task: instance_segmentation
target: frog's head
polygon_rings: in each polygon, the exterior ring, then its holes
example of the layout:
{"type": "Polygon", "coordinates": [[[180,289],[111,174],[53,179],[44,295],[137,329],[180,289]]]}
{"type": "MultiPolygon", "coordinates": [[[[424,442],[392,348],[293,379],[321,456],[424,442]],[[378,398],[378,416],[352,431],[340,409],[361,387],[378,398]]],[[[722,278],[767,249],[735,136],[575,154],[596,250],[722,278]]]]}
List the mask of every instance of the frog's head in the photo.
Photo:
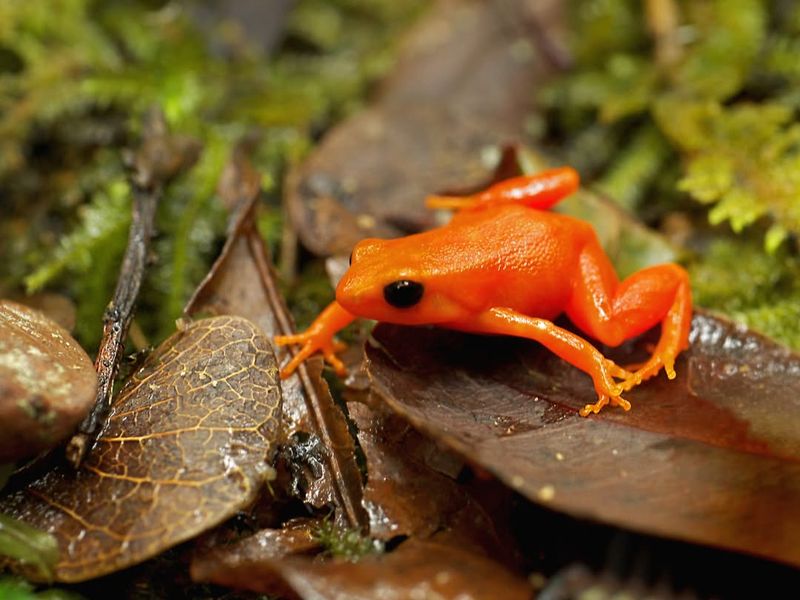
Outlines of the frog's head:
{"type": "Polygon", "coordinates": [[[425,259],[425,253],[411,236],[394,240],[367,239],[358,243],[351,254],[350,267],[337,286],[336,293],[337,302],[348,311],[360,317],[399,324],[431,324],[457,321],[465,315],[466,309],[455,299],[441,282],[431,261],[425,259]]]}

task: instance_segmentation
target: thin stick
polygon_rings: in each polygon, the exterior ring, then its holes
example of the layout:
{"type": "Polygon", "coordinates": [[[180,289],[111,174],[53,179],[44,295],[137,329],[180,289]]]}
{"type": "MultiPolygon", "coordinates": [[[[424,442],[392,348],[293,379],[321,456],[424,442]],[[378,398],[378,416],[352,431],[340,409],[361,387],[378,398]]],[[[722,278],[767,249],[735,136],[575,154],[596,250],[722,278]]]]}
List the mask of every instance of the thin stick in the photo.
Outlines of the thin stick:
{"type": "Polygon", "coordinates": [[[155,233],[155,213],[165,185],[180,171],[195,163],[199,149],[196,143],[190,140],[169,136],[163,114],[156,109],[147,114],[141,147],[129,160],[132,197],[132,218],[127,245],[114,294],[104,313],[102,337],[95,362],[98,379],[98,387],[94,405],[66,447],[66,455],[69,462],[77,468],[94,442],[105,421],[109,409],[115,381],[135,307],[150,257],[150,243],[155,233]]]}

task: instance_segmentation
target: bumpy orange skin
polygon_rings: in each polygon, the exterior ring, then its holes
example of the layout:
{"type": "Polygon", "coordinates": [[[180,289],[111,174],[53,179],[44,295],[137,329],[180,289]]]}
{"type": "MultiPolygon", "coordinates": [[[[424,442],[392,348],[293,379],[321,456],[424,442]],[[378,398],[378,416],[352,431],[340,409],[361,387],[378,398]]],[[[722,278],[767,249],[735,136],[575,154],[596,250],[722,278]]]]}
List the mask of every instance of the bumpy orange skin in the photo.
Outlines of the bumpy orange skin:
{"type": "Polygon", "coordinates": [[[283,378],[288,376],[310,355],[319,350],[341,375],[345,369],[336,356],[335,333],[358,317],[406,325],[428,324],[477,333],[510,335],[533,339],[592,377],[599,400],[581,410],[582,416],[597,412],[609,402],[628,410],[630,405],[621,394],[664,369],[669,378],[675,378],[673,365],[678,354],[687,347],[691,315],[691,294],[687,272],[673,263],[646,268],[620,281],[589,223],[545,210],[578,188],[578,175],[568,167],[504,181],[472,197],[429,197],[428,206],[460,210],[448,224],[435,230],[392,240],[371,239],[360,242],[353,251],[351,266],[337,287],[336,298],[303,334],[276,337],[277,344],[304,344],[282,371],[283,378]],[[605,344],[613,347],[661,322],[662,335],[650,359],[631,372],[613,363],[583,338],[553,324],[550,320],[564,312],[578,328],[605,344]],[[413,281],[425,287],[420,299],[411,306],[399,308],[388,303],[383,288],[396,281],[413,281]]]}

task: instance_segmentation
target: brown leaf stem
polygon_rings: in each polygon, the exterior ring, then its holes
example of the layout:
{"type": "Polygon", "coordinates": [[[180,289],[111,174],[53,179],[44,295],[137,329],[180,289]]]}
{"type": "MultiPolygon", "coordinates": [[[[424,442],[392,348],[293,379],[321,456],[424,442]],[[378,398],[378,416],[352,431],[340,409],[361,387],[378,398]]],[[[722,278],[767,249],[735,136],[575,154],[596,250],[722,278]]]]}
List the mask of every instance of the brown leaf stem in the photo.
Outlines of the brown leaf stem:
{"type": "Polygon", "coordinates": [[[95,362],[98,379],[98,386],[94,405],[66,447],[66,456],[70,463],[77,468],[96,439],[109,410],[113,387],[137,300],[150,257],[150,242],[155,233],[155,213],[165,185],[179,172],[195,163],[199,148],[194,141],[169,135],[163,115],[158,109],[153,109],[146,116],[142,144],[136,153],[128,158],[132,196],[132,217],[128,240],[115,291],[103,317],[103,333],[95,362]]]}

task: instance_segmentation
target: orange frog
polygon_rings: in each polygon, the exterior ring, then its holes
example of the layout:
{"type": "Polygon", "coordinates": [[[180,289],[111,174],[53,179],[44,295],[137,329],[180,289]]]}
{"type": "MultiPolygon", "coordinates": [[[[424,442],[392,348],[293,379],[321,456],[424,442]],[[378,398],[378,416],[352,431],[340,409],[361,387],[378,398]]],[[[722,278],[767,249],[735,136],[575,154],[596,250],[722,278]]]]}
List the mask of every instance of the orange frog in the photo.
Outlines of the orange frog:
{"type": "Polygon", "coordinates": [[[340,375],[345,373],[344,366],[334,353],[342,348],[333,335],[358,317],[406,325],[433,325],[470,332],[518,336],[535,340],[591,377],[599,400],[579,411],[584,416],[597,412],[609,402],[629,411],[631,404],[620,395],[664,369],[669,379],[675,378],[674,360],[687,347],[691,316],[691,291],[686,271],[673,263],[645,268],[620,281],[589,223],[546,210],[579,187],[578,175],[573,168],[565,167],[503,181],[476,195],[460,197],[429,197],[428,207],[458,209],[451,222],[439,228],[393,240],[367,239],[357,244],[351,256],[351,265],[337,287],[336,298],[302,334],[275,337],[277,345],[302,344],[302,348],[280,372],[286,378],[309,356],[319,350],[340,375]],[[661,322],[661,335],[650,359],[630,371],[613,363],[582,337],[553,324],[552,319],[564,312],[578,328],[605,344],[613,347],[661,322]]]}

